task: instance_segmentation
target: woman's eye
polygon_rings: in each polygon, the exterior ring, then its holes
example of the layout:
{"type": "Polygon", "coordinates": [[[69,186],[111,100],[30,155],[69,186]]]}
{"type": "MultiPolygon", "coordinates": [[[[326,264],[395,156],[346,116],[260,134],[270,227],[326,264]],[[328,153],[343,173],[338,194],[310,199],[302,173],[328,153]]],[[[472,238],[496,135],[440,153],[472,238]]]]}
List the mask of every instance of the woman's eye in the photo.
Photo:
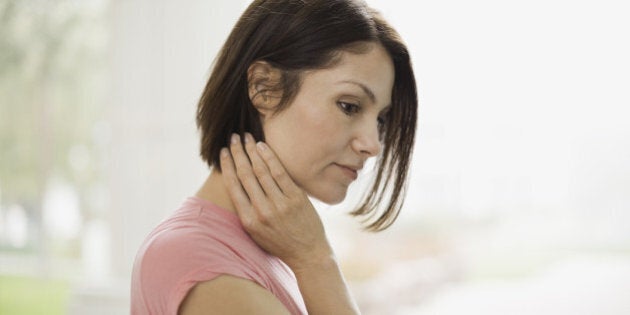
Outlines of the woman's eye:
{"type": "Polygon", "coordinates": [[[387,125],[389,124],[390,118],[388,113],[386,113],[379,116],[378,115],[377,122],[379,133],[379,137],[382,141],[382,138],[384,135],[385,130],[387,129],[387,125]]]}
{"type": "Polygon", "coordinates": [[[350,115],[354,114],[358,112],[360,108],[358,105],[350,103],[344,102],[338,102],[338,105],[343,112],[348,115],[350,115]]]}
{"type": "Polygon", "coordinates": [[[380,125],[384,125],[386,121],[386,117],[382,116],[379,116],[377,120],[379,124],[380,125]]]}

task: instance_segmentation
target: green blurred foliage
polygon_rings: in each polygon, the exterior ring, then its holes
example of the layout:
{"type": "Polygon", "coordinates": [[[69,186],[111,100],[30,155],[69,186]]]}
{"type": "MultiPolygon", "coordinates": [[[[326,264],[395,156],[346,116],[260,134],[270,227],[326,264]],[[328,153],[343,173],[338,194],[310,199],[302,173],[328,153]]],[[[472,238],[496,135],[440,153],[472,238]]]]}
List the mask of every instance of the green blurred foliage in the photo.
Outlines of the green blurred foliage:
{"type": "Polygon", "coordinates": [[[36,315],[40,314],[44,315],[66,314],[70,290],[67,282],[55,280],[47,280],[39,278],[14,277],[0,276],[0,315],[14,315],[18,314],[31,315],[36,315]]]}
{"type": "MultiPolygon", "coordinates": [[[[41,230],[41,211],[42,199],[48,180],[54,176],[63,178],[77,188],[80,196],[86,196],[86,190],[99,179],[98,159],[93,134],[94,123],[102,114],[102,104],[105,79],[104,72],[106,61],[104,54],[106,39],[102,12],[89,7],[80,1],[57,0],[53,1],[38,1],[2,0],[0,4],[0,202],[5,205],[15,203],[23,206],[36,230],[41,230]],[[88,157],[84,167],[76,167],[77,163],[71,163],[70,153],[78,149],[88,157]]],[[[89,213],[90,203],[81,199],[81,208],[89,213]]],[[[36,244],[46,237],[41,233],[33,239],[36,244]]]]}

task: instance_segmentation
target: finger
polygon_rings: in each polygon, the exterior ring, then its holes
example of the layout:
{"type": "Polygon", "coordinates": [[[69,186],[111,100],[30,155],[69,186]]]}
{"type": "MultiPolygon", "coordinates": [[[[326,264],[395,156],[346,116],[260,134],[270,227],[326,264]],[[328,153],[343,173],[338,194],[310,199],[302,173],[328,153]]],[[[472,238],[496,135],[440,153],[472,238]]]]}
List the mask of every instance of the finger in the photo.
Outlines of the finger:
{"type": "Polygon", "coordinates": [[[236,170],[236,174],[249,198],[251,203],[255,209],[263,211],[267,209],[268,207],[267,197],[261,187],[253,171],[251,163],[241,143],[240,138],[237,134],[233,134],[230,147],[236,170]]]}
{"type": "Polygon", "coordinates": [[[300,191],[298,186],[294,182],[291,178],[282,164],[270,147],[263,142],[258,142],[256,146],[257,146],[257,150],[264,160],[268,167],[272,177],[278,185],[281,190],[287,195],[296,193],[300,191]]]}
{"type": "Polygon", "coordinates": [[[236,174],[235,166],[227,148],[222,148],[220,155],[220,161],[223,180],[229,195],[233,202],[237,213],[242,222],[243,221],[255,218],[255,214],[249,199],[242,186],[236,174]]]}
{"type": "Polygon", "coordinates": [[[256,144],[252,135],[246,132],[245,137],[246,141],[245,148],[251,162],[253,171],[266,195],[276,204],[282,201],[281,199],[285,196],[273,178],[265,162],[257,151],[256,144]]]}

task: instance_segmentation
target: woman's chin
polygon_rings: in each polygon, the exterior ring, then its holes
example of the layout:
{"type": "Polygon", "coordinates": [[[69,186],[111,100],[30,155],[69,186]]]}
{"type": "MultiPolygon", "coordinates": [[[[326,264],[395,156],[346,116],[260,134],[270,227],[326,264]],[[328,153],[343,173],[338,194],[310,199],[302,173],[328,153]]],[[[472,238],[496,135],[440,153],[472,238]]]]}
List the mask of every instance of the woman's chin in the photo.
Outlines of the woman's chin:
{"type": "Polygon", "coordinates": [[[309,194],[310,197],[314,198],[323,203],[330,205],[335,205],[340,203],[344,201],[346,196],[347,190],[343,190],[343,192],[335,191],[337,192],[331,192],[315,194],[309,194]]]}

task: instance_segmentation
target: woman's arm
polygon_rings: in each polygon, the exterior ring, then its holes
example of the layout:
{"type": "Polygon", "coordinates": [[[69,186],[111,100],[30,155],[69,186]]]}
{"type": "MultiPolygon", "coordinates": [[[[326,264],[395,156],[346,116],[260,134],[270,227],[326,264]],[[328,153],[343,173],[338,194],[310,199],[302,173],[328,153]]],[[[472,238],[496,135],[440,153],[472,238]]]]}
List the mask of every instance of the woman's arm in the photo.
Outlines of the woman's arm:
{"type": "Polygon", "coordinates": [[[244,149],[238,136],[233,136],[230,150],[224,149],[221,154],[221,165],[224,181],[243,225],[254,241],[265,250],[283,260],[294,272],[309,314],[359,314],[358,309],[350,294],[328,241],[320,218],[307,196],[293,181],[271,149],[263,143],[256,144],[251,135],[246,134],[244,149]]]}
{"type": "Polygon", "coordinates": [[[223,275],[211,280],[197,284],[187,295],[185,299],[181,304],[177,314],[184,315],[228,314],[270,314],[289,314],[289,312],[279,300],[270,292],[252,281],[228,275],[223,275]]]}
{"type": "Polygon", "coordinates": [[[310,263],[293,269],[297,279],[299,287],[309,314],[360,314],[358,308],[349,292],[342,274],[335,258],[331,256],[324,259],[315,259],[310,263]]]}

